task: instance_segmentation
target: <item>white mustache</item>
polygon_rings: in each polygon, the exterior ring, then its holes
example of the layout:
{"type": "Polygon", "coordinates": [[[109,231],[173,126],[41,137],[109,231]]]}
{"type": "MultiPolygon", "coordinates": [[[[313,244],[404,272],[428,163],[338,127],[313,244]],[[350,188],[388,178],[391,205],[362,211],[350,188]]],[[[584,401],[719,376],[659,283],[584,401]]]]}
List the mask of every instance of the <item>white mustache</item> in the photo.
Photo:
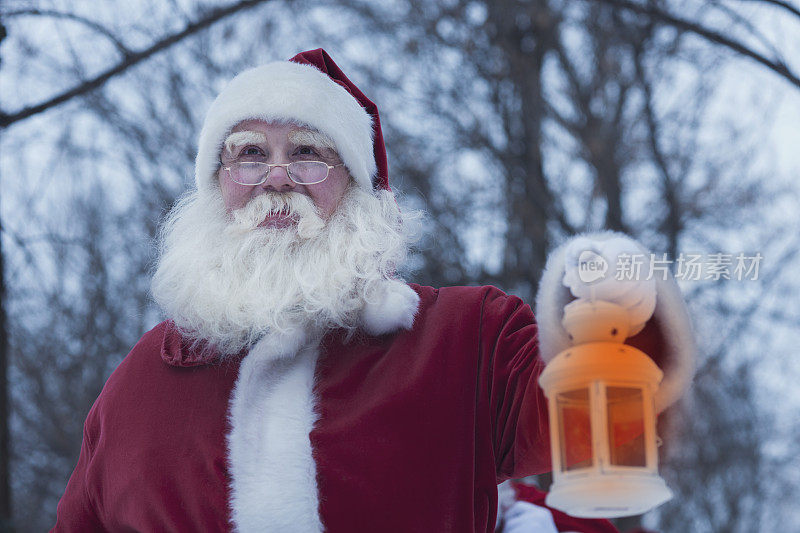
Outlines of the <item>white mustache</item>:
{"type": "Polygon", "coordinates": [[[307,196],[296,192],[282,193],[272,193],[268,192],[255,197],[243,207],[231,213],[231,224],[234,229],[245,232],[254,231],[266,217],[272,215],[283,215],[294,216],[297,220],[297,228],[298,236],[307,239],[319,233],[325,224],[318,212],[312,200],[307,196]]]}

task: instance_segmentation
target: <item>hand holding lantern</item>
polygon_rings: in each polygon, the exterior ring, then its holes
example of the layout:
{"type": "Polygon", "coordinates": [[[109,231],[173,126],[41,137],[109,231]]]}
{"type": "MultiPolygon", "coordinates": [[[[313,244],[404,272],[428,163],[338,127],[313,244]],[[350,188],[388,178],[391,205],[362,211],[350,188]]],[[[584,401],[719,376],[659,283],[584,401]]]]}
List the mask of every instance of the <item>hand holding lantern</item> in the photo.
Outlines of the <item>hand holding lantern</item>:
{"type": "MultiPolygon", "coordinates": [[[[555,252],[542,279],[537,306],[543,355],[548,364],[539,380],[549,401],[554,482],[546,503],[575,516],[588,517],[616,517],[642,513],[670,499],[672,494],[658,474],[655,427],[656,406],[654,401],[663,373],[645,353],[624,343],[625,339],[639,332],[657,309],[657,296],[665,295],[667,303],[675,300],[676,287],[660,287],[656,279],[646,279],[647,269],[643,276],[627,280],[618,280],[610,270],[620,254],[644,254],[639,244],[623,235],[605,234],[594,238],[578,237],[555,252]],[[568,288],[577,300],[567,303],[569,298],[548,285],[549,281],[568,288]],[[561,304],[556,312],[550,304],[561,304]],[[554,280],[553,270],[560,274],[554,280]]],[[[685,308],[668,305],[667,329],[683,327],[688,333],[689,342],[668,341],[664,351],[675,360],[668,362],[670,379],[682,389],[687,384],[693,346],[685,308]]],[[[677,386],[673,383],[670,388],[672,395],[677,386]]]]}

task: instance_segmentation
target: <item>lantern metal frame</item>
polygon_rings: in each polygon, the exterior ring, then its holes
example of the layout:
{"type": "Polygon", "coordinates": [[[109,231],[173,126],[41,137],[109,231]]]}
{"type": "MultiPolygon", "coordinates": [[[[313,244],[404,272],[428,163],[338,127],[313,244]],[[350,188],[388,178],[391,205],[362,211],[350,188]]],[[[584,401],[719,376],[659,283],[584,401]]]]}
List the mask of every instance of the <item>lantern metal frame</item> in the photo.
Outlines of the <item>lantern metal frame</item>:
{"type": "Polygon", "coordinates": [[[554,482],[546,500],[547,504],[578,517],[614,517],[641,514],[671,499],[672,493],[658,473],[657,439],[655,423],[656,416],[654,396],[663,374],[648,356],[636,348],[617,342],[589,342],[574,346],[558,354],[547,366],[540,377],[540,383],[548,399],[554,482]],[[608,389],[617,387],[639,391],[642,427],[641,434],[644,457],[644,466],[616,464],[612,462],[612,447],[609,428],[608,389]],[[588,418],[591,439],[591,461],[589,465],[571,469],[566,464],[566,439],[559,395],[586,389],[588,418]]]}

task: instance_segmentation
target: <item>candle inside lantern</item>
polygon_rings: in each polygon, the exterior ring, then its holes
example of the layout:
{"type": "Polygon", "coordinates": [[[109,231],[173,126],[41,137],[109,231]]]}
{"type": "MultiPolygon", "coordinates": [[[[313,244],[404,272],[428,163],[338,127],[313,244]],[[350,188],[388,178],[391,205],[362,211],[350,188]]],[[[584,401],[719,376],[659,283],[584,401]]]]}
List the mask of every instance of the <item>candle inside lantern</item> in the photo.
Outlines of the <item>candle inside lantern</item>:
{"type": "Polygon", "coordinates": [[[592,466],[592,444],[591,419],[589,397],[589,392],[587,388],[583,388],[559,393],[556,398],[559,421],[558,426],[561,432],[561,464],[569,471],[592,466]]]}
{"type": "Polygon", "coordinates": [[[646,457],[644,441],[644,414],[642,389],[629,387],[606,387],[607,412],[608,418],[610,465],[646,467],[646,457]]]}

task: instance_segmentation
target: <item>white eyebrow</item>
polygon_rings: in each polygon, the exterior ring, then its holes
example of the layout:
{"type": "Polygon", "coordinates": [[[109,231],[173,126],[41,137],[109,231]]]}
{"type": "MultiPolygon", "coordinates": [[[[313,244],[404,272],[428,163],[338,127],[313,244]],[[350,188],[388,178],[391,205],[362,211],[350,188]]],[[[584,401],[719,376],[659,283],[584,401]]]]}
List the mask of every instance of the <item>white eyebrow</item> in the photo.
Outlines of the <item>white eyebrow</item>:
{"type": "Polygon", "coordinates": [[[232,133],[225,139],[224,144],[225,148],[229,153],[233,152],[234,147],[250,144],[266,143],[266,136],[262,133],[254,131],[241,131],[232,133]]]}
{"type": "Polygon", "coordinates": [[[302,129],[292,131],[287,135],[290,141],[296,144],[308,145],[317,148],[328,148],[336,151],[336,146],[332,139],[328,136],[320,132],[306,129],[302,129]]]}

